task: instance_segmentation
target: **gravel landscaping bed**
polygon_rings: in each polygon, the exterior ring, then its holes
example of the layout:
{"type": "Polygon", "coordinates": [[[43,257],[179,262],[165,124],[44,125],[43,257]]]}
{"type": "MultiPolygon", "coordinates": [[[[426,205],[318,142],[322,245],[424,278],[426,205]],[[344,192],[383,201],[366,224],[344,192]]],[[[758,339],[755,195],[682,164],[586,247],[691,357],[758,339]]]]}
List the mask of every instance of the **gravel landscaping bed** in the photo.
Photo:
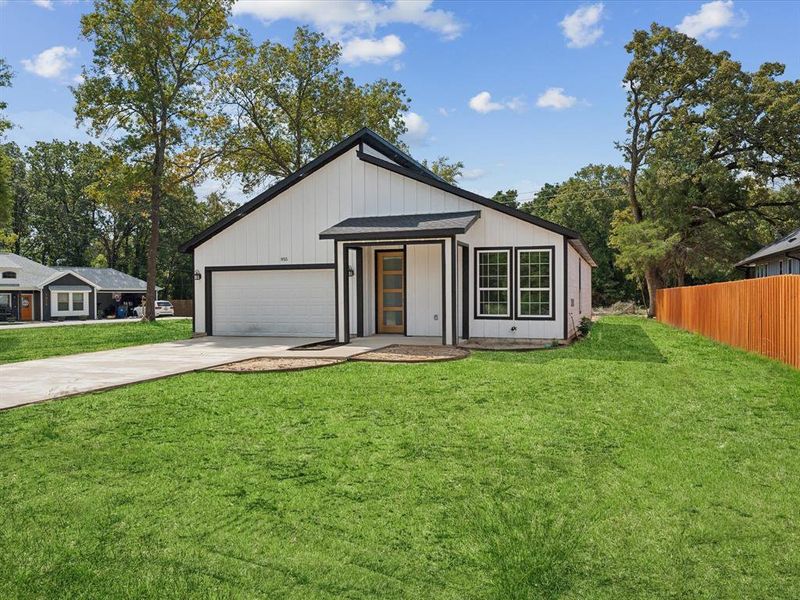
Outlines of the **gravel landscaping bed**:
{"type": "Polygon", "coordinates": [[[222,372],[236,372],[240,373],[249,372],[283,371],[292,371],[329,366],[342,363],[346,359],[330,358],[284,358],[262,357],[221,365],[207,370],[222,372]]]}
{"type": "Polygon", "coordinates": [[[429,362],[461,359],[467,357],[470,353],[466,349],[448,346],[423,346],[401,345],[393,345],[352,357],[351,360],[390,362],[429,362]]]}

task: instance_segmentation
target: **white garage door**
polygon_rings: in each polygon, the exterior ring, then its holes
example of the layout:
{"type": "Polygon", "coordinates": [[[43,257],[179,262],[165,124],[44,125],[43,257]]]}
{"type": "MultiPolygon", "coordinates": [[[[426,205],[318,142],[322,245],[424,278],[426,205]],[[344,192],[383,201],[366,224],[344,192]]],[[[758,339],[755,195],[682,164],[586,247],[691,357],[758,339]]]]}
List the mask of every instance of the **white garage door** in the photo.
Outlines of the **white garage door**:
{"type": "Polygon", "coordinates": [[[334,273],[332,269],[316,270],[291,270],[215,272],[212,277],[212,335],[249,336],[304,336],[332,338],[335,334],[334,273]]]}

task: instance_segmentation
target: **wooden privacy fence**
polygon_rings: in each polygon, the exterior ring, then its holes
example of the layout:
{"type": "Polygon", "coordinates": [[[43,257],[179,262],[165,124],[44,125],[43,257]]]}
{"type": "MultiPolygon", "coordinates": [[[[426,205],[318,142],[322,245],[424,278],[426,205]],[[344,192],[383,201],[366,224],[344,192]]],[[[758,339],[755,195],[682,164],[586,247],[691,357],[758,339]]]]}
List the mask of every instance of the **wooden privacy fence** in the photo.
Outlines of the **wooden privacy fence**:
{"type": "Polygon", "coordinates": [[[771,357],[800,368],[800,275],[785,275],[697,286],[664,289],[657,291],[656,318],[662,322],[704,335],[718,341],[771,357]]]}
{"type": "Polygon", "coordinates": [[[189,299],[172,299],[170,301],[174,308],[175,316],[192,317],[193,315],[193,300],[189,299]]]}

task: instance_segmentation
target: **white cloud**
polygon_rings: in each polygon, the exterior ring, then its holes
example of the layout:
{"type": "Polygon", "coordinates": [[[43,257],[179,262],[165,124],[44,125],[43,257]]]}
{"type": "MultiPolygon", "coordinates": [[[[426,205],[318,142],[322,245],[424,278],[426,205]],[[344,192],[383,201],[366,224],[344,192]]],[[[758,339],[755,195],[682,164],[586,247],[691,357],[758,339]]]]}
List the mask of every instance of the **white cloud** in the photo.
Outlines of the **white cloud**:
{"type": "Polygon", "coordinates": [[[455,109],[448,109],[444,107],[440,107],[436,110],[440,115],[444,117],[448,117],[452,115],[455,111],[455,109]]]}
{"type": "Polygon", "coordinates": [[[482,91],[469,100],[469,107],[478,112],[484,114],[495,111],[509,109],[516,112],[520,112],[526,108],[526,104],[523,97],[519,96],[513,98],[509,101],[503,102],[497,102],[492,100],[491,95],[488,91],[482,91]]]}
{"type": "Polygon", "coordinates": [[[523,97],[519,96],[511,99],[506,105],[509,109],[515,112],[519,112],[524,111],[527,105],[523,97]]]}
{"type": "Polygon", "coordinates": [[[572,13],[565,16],[563,20],[559,23],[564,35],[569,41],[567,45],[574,48],[581,48],[589,46],[595,43],[603,35],[603,28],[598,25],[603,13],[604,7],[603,2],[594,4],[582,6],[572,13]]]}
{"type": "Polygon", "coordinates": [[[69,48],[62,46],[54,46],[42,52],[31,59],[24,59],[21,61],[26,70],[42,77],[47,78],[60,78],[71,65],[70,58],[77,56],[78,52],[77,48],[69,48]]]}
{"type": "Polygon", "coordinates": [[[684,17],[680,24],[676,27],[678,31],[695,38],[705,37],[711,39],[718,37],[722,28],[743,26],[748,21],[744,12],[737,16],[733,10],[734,4],[733,0],[714,0],[714,1],[703,4],[698,12],[684,17]]]}
{"type": "Polygon", "coordinates": [[[49,10],[53,10],[53,5],[52,0],[33,0],[33,4],[42,8],[48,9],[49,10]]]}
{"type": "Polygon", "coordinates": [[[469,107],[478,112],[483,114],[504,109],[506,107],[501,103],[491,101],[491,94],[487,91],[482,91],[469,100],[469,107]]]}
{"type": "Polygon", "coordinates": [[[378,64],[402,54],[405,49],[405,45],[398,36],[391,34],[380,39],[362,38],[354,38],[345,43],[342,48],[342,58],[343,62],[352,64],[365,63],[369,63],[378,64]]]}
{"type": "Polygon", "coordinates": [[[560,110],[572,107],[577,103],[577,97],[566,95],[564,92],[564,88],[556,87],[551,87],[539,96],[537,100],[536,105],[541,108],[551,108],[556,110],[560,110]]]}
{"type": "Polygon", "coordinates": [[[487,173],[484,169],[477,168],[473,169],[464,169],[460,177],[459,176],[459,181],[471,181],[479,179],[485,176],[487,173]]]}
{"type": "Polygon", "coordinates": [[[358,32],[372,32],[378,27],[394,24],[412,24],[438,33],[444,38],[449,40],[457,38],[463,30],[463,26],[450,11],[431,8],[432,0],[396,0],[390,3],[377,2],[373,0],[330,0],[323,2],[316,0],[238,0],[232,9],[235,15],[247,14],[268,22],[284,19],[288,19],[312,24],[317,28],[336,38],[347,37],[358,32]]]}
{"type": "Polygon", "coordinates": [[[404,114],[403,117],[407,130],[404,136],[409,142],[424,142],[429,132],[429,125],[425,119],[420,115],[412,111],[404,114]]]}

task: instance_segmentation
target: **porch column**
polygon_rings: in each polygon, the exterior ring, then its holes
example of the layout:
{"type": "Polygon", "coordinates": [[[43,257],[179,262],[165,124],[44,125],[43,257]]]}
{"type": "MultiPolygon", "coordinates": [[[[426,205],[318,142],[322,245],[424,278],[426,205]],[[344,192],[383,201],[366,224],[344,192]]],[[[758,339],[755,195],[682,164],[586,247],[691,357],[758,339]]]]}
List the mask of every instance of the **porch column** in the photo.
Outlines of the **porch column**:
{"type": "Polygon", "coordinates": [[[443,249],[443,256],[444,300],[445,323],[443,341],[444,345],[454,345],[457,343],[456,334],[456,328],[457,314],[455,297],[455,282],[456,270],[455,266],[456,254],[456,242],[454,237],[449,239],[444,240],[443,249]]]}
{"type": "Polygon", "coordinates": [[[347,288],[348,284],[348,268],[344,246],[342,242],[334,240],[335,289],[335,300],[336,310],[335,314],[336,322],[336,341],[340,343],[349,343],[349,337],[347,320],[346,299],[348,292],[347,288]]]}

